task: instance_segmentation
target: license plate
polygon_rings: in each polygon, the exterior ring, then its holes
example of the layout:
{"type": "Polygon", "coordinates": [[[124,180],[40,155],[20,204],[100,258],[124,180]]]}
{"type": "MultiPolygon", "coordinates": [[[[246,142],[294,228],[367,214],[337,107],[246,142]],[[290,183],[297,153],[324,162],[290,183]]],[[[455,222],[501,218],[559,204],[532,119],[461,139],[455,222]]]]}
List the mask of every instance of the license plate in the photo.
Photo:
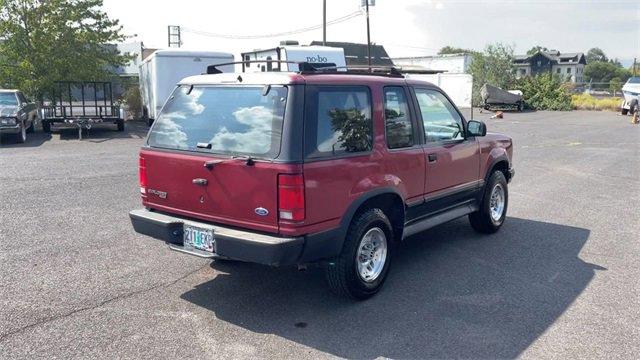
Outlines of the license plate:
{"type": "Polygon", "coordinates": [[[193,248],[199,250],[210,252],[214,252],[214,245],[215,241],[213,229],[209,229],[185,224],[183,230],[183,245],[188,248],[193,248]]]}

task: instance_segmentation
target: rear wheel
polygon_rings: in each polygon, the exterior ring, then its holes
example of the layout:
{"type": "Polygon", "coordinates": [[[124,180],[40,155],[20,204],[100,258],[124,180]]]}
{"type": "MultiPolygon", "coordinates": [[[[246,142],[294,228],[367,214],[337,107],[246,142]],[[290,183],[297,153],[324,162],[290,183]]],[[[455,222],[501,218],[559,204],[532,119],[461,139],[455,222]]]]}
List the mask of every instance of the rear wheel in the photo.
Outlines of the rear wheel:
{"type": "Polygon", "coordinates": [[[389,220],[382,210],[374,208],[360,213],[353,221],[349,228],[342,251],[339,256],[327,265],[326,271],[327,279],[330,288],[334,293],[354,299],[363,300],[376,294],[382,286],[388,274],[393,237],[393,231],[389,220]]]}
{"type": "Polygon", "coordinates": [[[123,119],[120,119],[116,121],[117,127],[117,131],[122,132],[125,130],[125,123],[123,119]]]}
{"type": "Polygon", "coordinates": [[[476,231],[489,234],[497,232],[504,222],[506,215],[508,203],[508,191],[506,178],[501,171],[494,171],[490,177],[488,182],[485,187],[483,197],[481,201],[479,210],[469,215],[469,220],[471,225],[476,231]]]}

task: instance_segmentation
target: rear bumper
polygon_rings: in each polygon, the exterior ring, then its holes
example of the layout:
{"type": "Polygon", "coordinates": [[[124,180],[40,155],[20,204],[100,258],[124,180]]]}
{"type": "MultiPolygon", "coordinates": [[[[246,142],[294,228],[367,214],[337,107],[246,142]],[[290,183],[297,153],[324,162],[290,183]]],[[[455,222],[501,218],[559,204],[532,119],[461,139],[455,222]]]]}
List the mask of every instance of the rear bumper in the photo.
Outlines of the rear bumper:
{"type": "Polygon", "coordinates": [[[297,264],[302,258],[306,258],[303,254],[304,247],[307,237],[281,237],[252,232],[242,231],[222,226],[192,220],[142,209],[137,209],[129,213],[132,224],[136,232],[167,242],[171,249],[197,256],[211,258],[222,257],[274,266],[297,264]],[[186,223],[200,227],[213,229],[215,238],[214,253],[195,250],[188,250],[183,247],[183,226],[186,223]]]}

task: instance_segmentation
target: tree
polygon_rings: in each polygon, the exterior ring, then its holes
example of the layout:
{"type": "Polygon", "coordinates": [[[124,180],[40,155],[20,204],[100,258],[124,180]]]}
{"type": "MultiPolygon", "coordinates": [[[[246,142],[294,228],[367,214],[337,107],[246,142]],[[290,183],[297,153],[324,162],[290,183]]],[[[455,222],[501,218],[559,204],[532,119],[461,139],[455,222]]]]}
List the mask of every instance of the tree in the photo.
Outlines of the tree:
{"type": "Polygon", "coordinates": [[[537,45],[528,50],[526,54],[530,56],[533,55],[534,55],[539,52],[546,52],[550,50],[548,48],[537,45]]]}
{"type": "Polygon", "coordinates": [[[475,106],[481,104],[480,91],[481,87],[486,83],[505,89],[508,89],[513,83],[515,79],[513,60],[513,47],[497,43],[488,45],[483,52],[474,53],[472,61],[469,67],[469,71],[473,77],[473,102],[475,106]]]}
{"type": "Polygon", "coordinates": [[[599,48],[592,48],[587,52],[586,59],[587,63],[594,62],[604,62],[608,61],[608,59],[605,54],[604,51],[599,48]]]}
{"type": "Polygon", "coordinates": [[[622,86],[622,82],[620,78],[615,77],[611,79],[609,83],[611,92],[615,95],[616,93],[621,91],[622,86]]]}
{"type": "Polygon", "coordinates": [[[467,49],[449,46],[444,46],[446,47],[443,47],[439,50],[438,55],[455,54],[470,54],[475,53],[475,51],[467,49]]]}
{"type": "Polygon", "coordinates": [[[619,78],[623,83],[631,76],[631,72],[629,70],[610,62],[597,61],[595,62],[591,62],[586,65],[584,69],[584,74],[585,80],[597,83],[607,83],[614,78],[619,78]]]}
{"type": "Polygon", "coordinates": [[[516,87],[523,92],[523,97],[528,107],[535,110],[560,110],[562,111],[571,110],[571,96],[567,87],[567,83],[563,84],[561,78],[550,73],[546,73],[535,76],[526,76],[521,78],[516,81],[516,87]]]}
{"type": "Polygon", "coordinates": [[[0,86],[13,87],[18,88],[41,101],[53,92],[55,81],[64,80],[108,80],[117,66],[123,65],[129,60],[128,56],[120,55],[113,43],[120,42],[127,38],[121,33],[122,29],[117,20],[112,20],[101,10],[102,0],[0,0],[0,33],[4,41],[0,42],[0,86]]]}

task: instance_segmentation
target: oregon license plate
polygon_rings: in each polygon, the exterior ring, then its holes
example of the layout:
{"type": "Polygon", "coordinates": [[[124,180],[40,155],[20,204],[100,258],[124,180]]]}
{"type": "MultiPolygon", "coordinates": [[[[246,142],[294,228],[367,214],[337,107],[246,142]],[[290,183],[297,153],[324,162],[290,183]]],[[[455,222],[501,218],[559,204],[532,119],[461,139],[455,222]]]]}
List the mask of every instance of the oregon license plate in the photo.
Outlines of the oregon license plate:
{"type": "Polygon", "coordinates": [[[214,245],[215,241],[213,229],[208,229],[186,224],[184,224],[183,231],[183,245],[187,248],[193,248],[199,250],[210,252],[214,252],[214,245]]]}

